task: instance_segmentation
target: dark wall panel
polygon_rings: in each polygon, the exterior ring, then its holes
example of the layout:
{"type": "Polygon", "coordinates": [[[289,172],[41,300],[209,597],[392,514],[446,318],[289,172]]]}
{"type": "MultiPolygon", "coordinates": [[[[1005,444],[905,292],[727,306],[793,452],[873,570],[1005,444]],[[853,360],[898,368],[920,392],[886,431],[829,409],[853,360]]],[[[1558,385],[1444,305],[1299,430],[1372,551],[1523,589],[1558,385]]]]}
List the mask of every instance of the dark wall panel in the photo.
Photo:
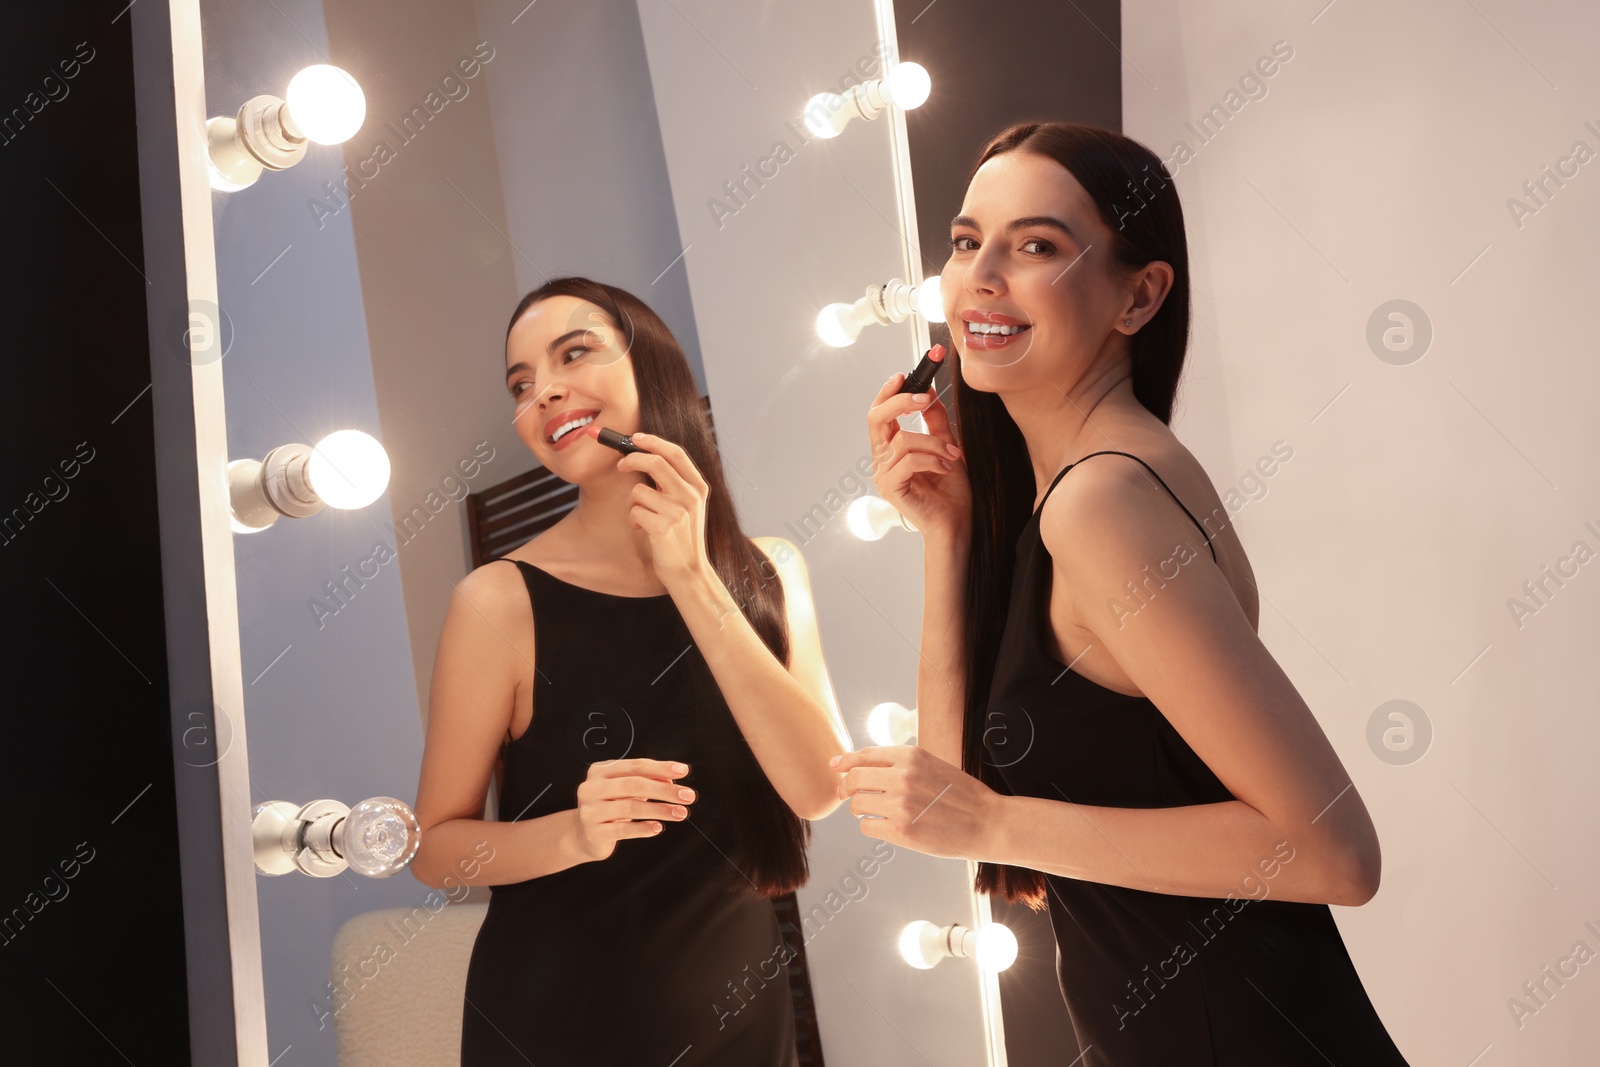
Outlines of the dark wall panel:
{"type": "Polygon", "coordinates": [[[3,409],[4,451],[0,464],[0,600],[5,612],[0,794],[7,825],[6,858],[0,866],[0,1012],[5,1020],[0,1060],[70,1064],[187,1064],[189,1041],[160,560],[130,29],[125,0],[15,5],[7,13],[0,76],[0,200],[5,204],[3,409]]]}

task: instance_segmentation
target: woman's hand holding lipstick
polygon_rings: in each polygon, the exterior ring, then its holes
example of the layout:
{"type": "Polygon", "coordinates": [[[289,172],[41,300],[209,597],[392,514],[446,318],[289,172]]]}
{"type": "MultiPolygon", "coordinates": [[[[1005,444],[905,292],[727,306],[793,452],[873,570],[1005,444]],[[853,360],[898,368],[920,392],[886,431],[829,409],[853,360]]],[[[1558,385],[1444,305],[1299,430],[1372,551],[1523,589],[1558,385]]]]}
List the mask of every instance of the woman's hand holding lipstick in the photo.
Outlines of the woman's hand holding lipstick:
{"type": "MultiPolygon", "coordinates": [[[[952,432],[947,410],[934,389],[921,393],[900,393],[905,374],[896,373],[883,385],[868,412],[868,428],[874,464],[874,483],[880,495],[918,528],[926,539],[966,537],[970,520],[971,492],[963,457],[952,432]],[[921,433],[900,428],[898,418],[919,411],[923,414],[929,433],[921,433]]],[[[942,353],[945,346],[937,345],[933,347],[942,353]]]]}
{"type": "Polygon", "coordinates": [[[630,436],[637,450],[624,455],[617,461],[617,469],[637,471],[655,480],[654,488],[642,482],[632,487],[629,515],[634,527],[643,529],[650,539],[654,571],[669,590],[678,581],[712,570],[705,548],[706,501],[710,489],[688,454],[680,445],[650,433],[636,432],[630,436]]]}

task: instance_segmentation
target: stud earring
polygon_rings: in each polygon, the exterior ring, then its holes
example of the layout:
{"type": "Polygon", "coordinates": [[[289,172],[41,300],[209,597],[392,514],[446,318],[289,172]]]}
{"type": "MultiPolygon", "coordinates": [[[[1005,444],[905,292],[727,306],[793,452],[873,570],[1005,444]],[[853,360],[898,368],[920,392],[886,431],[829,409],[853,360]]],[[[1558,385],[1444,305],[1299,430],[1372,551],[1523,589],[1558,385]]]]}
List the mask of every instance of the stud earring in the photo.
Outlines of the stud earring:
{"type": "Polygon", "coordinates": [[[1130,318],[1124,320],[1124,325],[1131,326],[1134,321],[1130,318]]]}

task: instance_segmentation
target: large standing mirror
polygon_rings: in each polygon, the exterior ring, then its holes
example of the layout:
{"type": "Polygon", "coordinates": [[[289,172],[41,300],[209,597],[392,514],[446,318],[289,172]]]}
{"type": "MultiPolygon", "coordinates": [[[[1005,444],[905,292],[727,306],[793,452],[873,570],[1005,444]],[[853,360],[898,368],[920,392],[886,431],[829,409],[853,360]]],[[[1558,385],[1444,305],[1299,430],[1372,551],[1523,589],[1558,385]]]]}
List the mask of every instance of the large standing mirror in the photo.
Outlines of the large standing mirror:
{"type": "MultiPolygon", "coordinates": [[[[838,712],[856,747],[907,735],[906,724],[879,710],[888,736],[868,733],[873,708],[915,705],[922,546],[902,529],[869,541],[857,502],[873,494],[864,409],[890,373],[911,368],[927,345],[927,328],[901,293],[844,348],[818,337],[818,313],[896,279],[910,287],[923,279],[900,107],[846,123],[803,117],[809,100],[883,78],[898,57],[889,5],[853,0],[785,7],[716,0],[608,0],[580,5],[491,0],[467,4],[287,1],[253,6],[205,0],[202,10],[207,115],[232,117],[259,95],[283,96],[301,69],[330,63],[360,83],[366,116],[340,147],[312,143],[298,162],[271,157],[216,174],[213,203],[229,459],[261,461],[283,446],[316,446],[337,431],[359,431],[380,443],[390,471],[382,494],[367,505],[284,518],[234,539],[251,802],[416,800],[436,648],[454,589],[473,568],[516,549],[560,518],[576,496],[519,440],[504,383],[506,322],[521,296],[554,276],[583,275],[632,291],[661,317],[687,354],[745,534],[786,540],[803,554],[838,712]]],[[[914,921],[979,928],[989,917],[967,865],[873,842],[844,805],[812,825],[808,883],[774,906],[793,955],[787,974],[754,995],[793,998],[798,1064],[1002,1063],[996,979],[965,957],[923,970],[901,956],[900,933],[914,921]]],[[[257,877],[269,1059],[294,1064],[451,1063],[460,1042],[465,967],[490,893],[485,886],[433,889],[408,873],[370,879],[345,868],[319,878],[296,873],[257,877]]],[[[338,116],[339,84],[322,103],[338,116]]],[[[500,818],[491,788],[485,818],[500,818]]]]}

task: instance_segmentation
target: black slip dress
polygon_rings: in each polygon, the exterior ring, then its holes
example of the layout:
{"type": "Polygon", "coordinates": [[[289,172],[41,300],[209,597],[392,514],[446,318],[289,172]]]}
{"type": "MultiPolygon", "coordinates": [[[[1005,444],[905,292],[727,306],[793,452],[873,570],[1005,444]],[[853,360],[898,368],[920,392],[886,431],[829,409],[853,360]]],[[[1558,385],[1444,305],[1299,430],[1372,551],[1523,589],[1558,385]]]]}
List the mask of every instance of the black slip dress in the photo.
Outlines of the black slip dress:
{"type": "MultiPolygon", "coordinates": [[[[1387,1067],[1405,1064],[1364,990],[1327,905],[1273,899],[1271,877],[1294,858],[1286,845],[1254,870],[1241,872],[1235,899],[1171,895],[1046,874],[1048,908],[1056,942],[1058,979],[1082,1054],[1074,1067],[1260,1067],[1264,1065],[1387,1067]]],[[[1152,808],[1221,802],[1235,799],[1148,698],[1117,693],[1072,671],[1054,656],[1048,639],[1052,562],[1039,533],[1043,499],[1019,537],[1008,612],[989,697],[989,726],[984,735],[986,753],[1009,793],[1096,806],[1152,808]]],[[[1058,473],[1044,496],[1051,492],[1074,463],[1058,473]]],[[[1184,508],[1204,538],[1206,529],[1184,508]]]]}
{"type": "Polygon", "coordinates": [[[498,820],[532,819],[576,807],[575,792],[593,762],[632,756],[685,762],[691,773],[676,781],[697,791],[686,820],[664,819],[658,836],[618,840],[611,856],[523,882],[491,886],[491,901],[471,952],[462,1016],[461,1067],[621,1067],[793,1067],[797,1063],[788,960],[773,905],[734,871],[739,888],[730,888],[732,797],[714,787],[716,762],[726,758],[726,729],[708,728],[709,717],[732,714],[670,594],[635,598],[578,587],[525,562],[516,562],[535,606],[534,714],[528,729],[505,746],[498,820]]]}

